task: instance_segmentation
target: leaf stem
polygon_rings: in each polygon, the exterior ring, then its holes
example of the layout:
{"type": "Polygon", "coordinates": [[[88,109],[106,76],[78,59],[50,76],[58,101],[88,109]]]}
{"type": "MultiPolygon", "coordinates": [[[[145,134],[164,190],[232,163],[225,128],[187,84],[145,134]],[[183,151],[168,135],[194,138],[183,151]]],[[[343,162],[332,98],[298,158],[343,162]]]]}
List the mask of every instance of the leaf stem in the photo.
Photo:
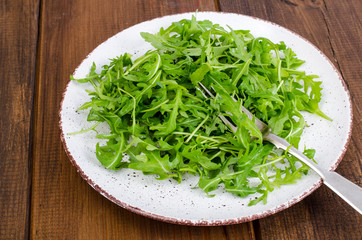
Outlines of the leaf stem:
{"type": "Polygon", "coordinates": [[[96,132],[97,134],[98,132],[94,129],[102,122],[97,122],[97,123],[90,127],[91,128],[83,129],[84,130],[69,133],[66,135],[74,135],[78,134],[85,133],[92,130],[96,132]]]}
{"type": "Polygon", "coordinates": [[[135,132],[136,119],[135,115],[136,103],[136,98],[126,91],[120,88],[118,88],[120,91],[126,94],[132,98],[133,99],[133,103],[132,118],[132,133],[134,136],[135,132]]]}
{"type": "Polygon", "coordinates": [[[199,129],[207,120],[208,120],[209,116],[208,114],[206,117],[196,128],[186,140],[185,143],[189,142],[189,141],[199,129]]]}

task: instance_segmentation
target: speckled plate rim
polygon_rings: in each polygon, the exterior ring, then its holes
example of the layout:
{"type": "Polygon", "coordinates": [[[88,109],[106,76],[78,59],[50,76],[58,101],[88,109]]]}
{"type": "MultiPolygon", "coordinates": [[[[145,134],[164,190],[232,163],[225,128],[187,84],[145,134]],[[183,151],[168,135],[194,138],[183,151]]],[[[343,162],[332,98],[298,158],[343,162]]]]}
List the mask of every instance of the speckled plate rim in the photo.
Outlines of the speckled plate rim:
{"type": "MultiPolygon", "coordinates": [[[[298,196],[290,200],[285,203],[261,213],[239,218],[233,219],[219,220],[211,222],[206,220],[202,220],[195,222],[190,220],[167,217],[148,212],[136,207],[130,205],[117,199],[99,186],[88,176],[84,172],[75,160],[70,152],[66,142],[62,125],[62,118],[61,114],[66,91],[71,81],[69,81],[63,93],[60,105],[60,109],[58,113],[59,117],[59,127],[61,131],[60,138],[66,153],[70,161],[77,171],[86,182],[97,191],[106,198],[125,209],[143,216],[153,219],[170,223],[176,224],[198,226],[215,226],[237,224],[254,220],[266,217],[281,211],[301,201],[322,185],[322,178],[305,191],[298,196]]],[[[341,153],[336,162],[331,166],[330,171],[334,171],[342,160],[347,150],[351,137],[353,125],[353,118],[352,103],[350,94],[346,84],[338,70],[328,57],[312,43],[308,40],[291,30],[269,21],[255,17],[237,13],[205,11],[200,13],[226,14],[237,15],[253,19],[273,25],[288,31],[306,42],[312,47],[319,52],[319,53],[329,64],[337,75],[348,97],[350,116],[351,116],[349,129],[347,139],[344,145],[341,153]]],[[[192,14],[195,12],[183,12],[185,13],[174,14],[148,20],[137,24],[122,30],[123,31],[138,25],[153,21],[154,20],[164,18],[171,16],[175,16],[187,14],[192,14]]],[[[92,50],[84,60],[80,63],[76,69],[89,57],[94,50],[92,50]]],[[[102,43],[102,44],[108,41],[112,36],[102,43]]]]}

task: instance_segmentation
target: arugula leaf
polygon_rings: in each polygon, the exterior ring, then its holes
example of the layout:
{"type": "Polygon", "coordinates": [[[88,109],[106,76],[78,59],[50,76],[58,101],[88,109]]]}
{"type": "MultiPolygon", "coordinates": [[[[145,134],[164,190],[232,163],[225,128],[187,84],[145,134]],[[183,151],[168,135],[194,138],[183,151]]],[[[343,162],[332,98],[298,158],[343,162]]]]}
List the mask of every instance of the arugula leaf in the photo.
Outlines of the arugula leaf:
{"type": "Polygon", "coordinates": [[[187,152],[183,151],[182,154],[182,156],[190,160],[190,161],[200,165],[203,169],[208,170],[216,170],[220,168],[220,165],[217,164],[211,161],[211,159],[207,156],[203,155],[203,154],[201,149],[193,150],[187,152]]]}
{"type": "MultiPolygon", "coordinates": [[[[160,152],[158,151],[154,151],[144,150],[143,152],[145,157],[141,158],[142,160],[143,161],[133,162],[128,165],[129,168],[143,171],[144,174],[157,174],[159,180],[167,179],[173,173],[169,172],[171,171],[171,164],[169,160],[169,156],[167,154],[163,157],[160,156],[160,152]]],[[[137,156],[141,156],[143,155],[139,155],[137,156]]],[[[138,160],[140,159],[139,157],[138,160]]]]}
{"type": "Polygon", "coordinates": [[[211,67],[208,63],[201,65],[195,72],[191,74],[190,78],[192,83],[195,85],[197,85],[197,83],[202,81],[205,75],[206,74],[213,69],[211,67]]]}
{"type": "Polygon", "coordinates": [[[113,140],[108,141],[106,146],[99,146],[99,144],[96,145],[96,155],[98,159],[106,168],[114,170],[120,168],[126,164],[122,162],[124,149],[126,142],[126,138],[125,140],[124,134],[121,134],[119,138],[120,139],[115,140],[111,139],[113,140]]]}
{"type": "Polygon", "coordinates": [[[178,110],[181,103],[182,90],[178,89],[174,100],[172,104],[172,111],[169,116],[168,120],[163,124],[159,124],[155,126],[153,126],[148,129],[153,130],[157,130],[157,132],[155,132],[155,135],[163,136],[167,135],[176,129],[176,121],[178,114],[178,110]]]}

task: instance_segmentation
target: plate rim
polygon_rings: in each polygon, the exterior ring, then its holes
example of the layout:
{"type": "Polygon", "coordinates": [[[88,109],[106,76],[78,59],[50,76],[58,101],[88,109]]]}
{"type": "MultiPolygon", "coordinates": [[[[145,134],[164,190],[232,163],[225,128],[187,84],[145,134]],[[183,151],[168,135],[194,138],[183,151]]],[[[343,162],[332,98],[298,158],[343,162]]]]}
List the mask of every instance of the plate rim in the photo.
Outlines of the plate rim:
{"type": "MultiPolygon", "coordinates": [[[[62,97],[58,114],[59,118],[59,127],[61,132],[60,137],[62,144],[68,158],[76,170],[87,183],[94,189],[106,198],[121,207],[132,212],[152,219],[166,222],[176,224],[194,226],[218,226],[236,224],[247,222],[266,217],[286,209],[299,202],[309,195],[322,185],[322,180],[321,178],[308,189],[296,197],[278,206],[263,212],[243,217],[220,220],[200,220],[196,221],[163,216],[146,211],[128,204],[119,200],[95,183],[89,176],[85,174],[81,167],[77,163],[69,150],[66,142],[62,125],[62,118],[63,104],[67,90],[71,81],[70,79],[66,85],[65,89],[62,93],[62,97]]],[[[73,73],[82,65],[85,60],[89,58],[96,48],[105,43],[111,38],[120,33],[135,26],[156,20],[172,16],[196,14],[198,13],[207,14],[234,15],[249,18],[276,26],[290,32],[294,35],[300,38],[317,50],[320,55],[326,60],[333,69],[347,94],[349,104],[350,118],[350,126],[345,144],[340,155],[334,164],[330,167],[329,171],[334,171],[342,160],[346,152],[351,139],[353,124],[353,108],[350,94],[347,85],[340,72],[328,57],[317,47],[311,42],[302,36],[292,30],[270,21],[253,16],[237,13],[210,11],[202,11],[198,12],[186,12],[161,16],[137,23],[122,30],[106,39],[106,40],[99,44],[78,64],[73,73]]]]}

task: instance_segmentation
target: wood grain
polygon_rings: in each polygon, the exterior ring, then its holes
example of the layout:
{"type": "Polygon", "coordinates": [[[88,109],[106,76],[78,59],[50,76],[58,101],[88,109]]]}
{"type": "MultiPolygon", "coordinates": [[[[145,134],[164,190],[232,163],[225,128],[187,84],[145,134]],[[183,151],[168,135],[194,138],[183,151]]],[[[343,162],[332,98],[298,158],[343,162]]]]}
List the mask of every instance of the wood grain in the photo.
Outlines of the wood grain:
{"type": "Polygon", "coordinates": [[[30,169],[29,160],[30,138],[33,98],[35,74],[36,52],[38,17],[38,1],[1,1],[0,8],[0,67],[1,71],[0,90],[0,127],[1,131],[0,138],[0,154],[1,158],[0,165],[0,239],[22,239],[28,236],[30,197],[30,169]]]}
{"type": "Polygon", "coordinates": [[[79,175],[66,156],[60,141],[60,133],[58,125],[58,113],[61,97],[70,75],[81,61],[99,44],[119,31],[142,21],[169,14],[199,10],[215,10],[214,1],[201,0],[183,1],[102,1],[81,1],[43,0],[41,7],[41,23],[39,44],[38,75],[36,90],[33,155],[33,177],[31,221],[31,232],[30,237],[34,239],[181,239],[227,239],[231,236],[236,239],[254,239],[252,223],[241,224],[227,227],[191,227],[174,225],[156,221],[134,214],[121,208],[107,200],[89,186],[79,175]]]}
{"type": "MultiPolygon", "coordinates": [[[[361,101],[362,90],[361,85],[361,71],[360,48],[361,36],[361,21],[362,5],[361,1],[350,1],[346,2],[340,1],[322,0],[287,0],[275,1],[250,0],[246,1],[220,1],[220,10],[236,12],[254,16],[277,23],[298,33],[313,43],[324,52],[339,70],[347,84],[351,93],[354,115],[353,121],[354,125],[350,144],[343,160],[336,171],[357,184],[362,186],[361,159],[360,150],[362,146],[360,137],[362,132],[360,127],[361,117],[359,108],[361,101]]],[[[322,186],[321,188],[301,202],[282,212],[260,220],[255,223],[258,227],[257,237],[263,239],[362,239],[362,217],[326,187],[322,186]]]]}

